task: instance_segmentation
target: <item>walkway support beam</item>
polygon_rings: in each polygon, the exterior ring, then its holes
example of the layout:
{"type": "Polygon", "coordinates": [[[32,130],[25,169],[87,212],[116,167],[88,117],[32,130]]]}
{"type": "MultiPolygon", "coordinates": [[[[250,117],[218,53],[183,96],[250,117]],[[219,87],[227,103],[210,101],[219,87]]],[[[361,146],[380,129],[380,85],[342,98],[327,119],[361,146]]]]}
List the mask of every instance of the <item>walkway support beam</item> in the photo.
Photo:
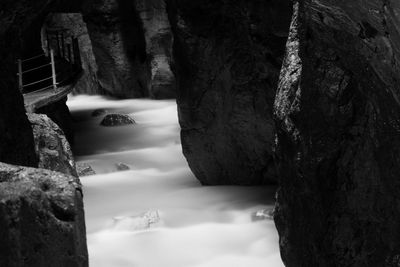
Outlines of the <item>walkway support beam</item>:
{"type": "Polygon", "coordinates": [[[53,88],[55,92],[57,88],[56,71],[55,67],[54,50],[52,49],[50,49],[50,53],[51,65],[52,72],[53,88]]]}

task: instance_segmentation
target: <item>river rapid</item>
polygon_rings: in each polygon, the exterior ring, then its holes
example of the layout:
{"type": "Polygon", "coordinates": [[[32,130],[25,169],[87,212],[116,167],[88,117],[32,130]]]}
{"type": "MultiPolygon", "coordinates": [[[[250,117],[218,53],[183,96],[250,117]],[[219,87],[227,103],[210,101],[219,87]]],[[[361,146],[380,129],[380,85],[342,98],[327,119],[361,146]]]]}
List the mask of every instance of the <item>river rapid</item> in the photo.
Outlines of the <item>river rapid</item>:
{"type": "Polygon", "coordinates": [[[74,118],[75,136],[74,152],[77,163],[88,163],[97,174],[80,178],[84,188],[84,199],[90,266],[95,267],[279,267],[283,266],[279,256],[278,237],[276,229],[272,220],[254,220],[251,215],[259,210],[272,208],[276,187],[201,186],[189,169],[181,150],[176,101],[136,100],[115,100],[97,96],[81,96],[69,96],[68,105],[74,118]],[[129,114],[136,121],[135,125],[116,127],[105,127],[99,125],[104,116],[95,117],[91,116],[92,110],[104,108],[111,113],[129,114]],[[121,171],[121,164],[127,170],[121,171]]]}

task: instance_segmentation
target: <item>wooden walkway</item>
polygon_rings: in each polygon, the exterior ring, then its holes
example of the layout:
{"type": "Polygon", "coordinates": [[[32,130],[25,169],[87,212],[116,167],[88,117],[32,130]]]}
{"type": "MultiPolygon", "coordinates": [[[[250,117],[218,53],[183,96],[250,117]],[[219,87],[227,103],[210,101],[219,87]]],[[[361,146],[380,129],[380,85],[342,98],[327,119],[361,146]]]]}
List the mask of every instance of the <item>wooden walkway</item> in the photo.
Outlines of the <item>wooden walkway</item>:
{"type": "Polygon", "coordinates": [[[55,103],[61,100],[65,97],[70,93],[71,93],[78,79],[76,78],[73,82],[64,86],[60,86],[55,89],[50,88],[43,90],[36,91],[29,93],[23,94],[25,107],[27,113],[34,113],[38,109],[45,106],[55,103]]]}

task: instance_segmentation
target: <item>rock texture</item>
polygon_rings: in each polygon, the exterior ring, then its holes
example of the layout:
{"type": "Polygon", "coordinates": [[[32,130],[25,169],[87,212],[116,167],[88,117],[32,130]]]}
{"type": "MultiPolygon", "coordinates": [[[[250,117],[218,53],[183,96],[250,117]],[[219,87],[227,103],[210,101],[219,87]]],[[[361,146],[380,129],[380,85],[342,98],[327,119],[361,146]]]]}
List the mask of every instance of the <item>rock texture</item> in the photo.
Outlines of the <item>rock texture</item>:
{"type": "Polygon", "coordinates": [[[83,8],[84,19],[87,25],[88,30],[98,68],[97,77],[102,88],[114,96],[119,97],[144,97],[149,95],[150,68],[146,53],[146,45],[143,32],[143,28],[132,1],[124,0],[101,0],[97,1],[87,1],[83,8]]]}
{"type": "Polygon", "coordinates": [[[38,113],[47,115],[47,116],[61,128],[65,135],[69,143],[73,145],[74,141],[74,137],[73,122],[69,109],[66,103],[68,98],[66,97],[60,101],[50,104],[36,110],[35,112],[38,113]]]}
{"type": "Polygon", "coordinates": [[[100,125],[105,126],[109,126],[107,127],[114,126],[121,126],[126,125],[135,124],[135,121],[130,116],[122,114],[109,114],[105,116],[101,122],[100,125]]]}
{"type": "Polygon", "coordinates": [[[93,175],[97,174],[95,172],[89,164],[85,163],[77,163],[76,165],[78,176],[80,177],[93,175]]]}
{"type": "Polygon", "coordinates": [[[59,172],[77,177],[77,173],[75,163],[71,149],[71,148],[62,130],[50,119],[46,115],[32,114],[28,114],[28,118],[31,123],[33,130],[35,142],[35,150],[39,160],[39,167],[42,168],[59,172]]]}
{"type": "Polygon", "coordinates": [[[176,98],[176,88],[175,77],[171,69],[173,36],[168,18],[166,7],[166,0],[136,0],[136,9],[143,25],[146,44],[146,51],[150,59],[151,70],[150,91],[150,97],[157,99],[176,98]]]}
{"type": "Polygon", "coordinates": [[[233,3],[228,1],[171,0],[167,6],[174,35],[174,67],[179,84],[177,100],[183,150],[190,167],[198,179],[204,184],[212,185],[221,184],[233,184],[250,185],[270,183],[276,181],[276,174],[272,154],[275,131],[272,109],[291,16],[291,1],[257,1],[238,0],[233,3]]]}
{"type": "Polygon", "coordinates": [[[275,104],[275,111],[278,128],[278,154],[281,186],[274,216],[280,237],[281,253],[286,266],[400,266],[400,179],[400,68],[400,2],[388,0],[355,1],[335,0],[295,1],[295,10],[275,104]]]}
{"type": "Polygon", "coordinates": [[[0,246],[0,266],[17,267],[22,266],[59,267],[69,267],[73,266],[82,267],[88,266],[88,260],[81,184],[73,177],[42,169],[27,168],[0,163],[0,235],[1,239],[0,246]]]}

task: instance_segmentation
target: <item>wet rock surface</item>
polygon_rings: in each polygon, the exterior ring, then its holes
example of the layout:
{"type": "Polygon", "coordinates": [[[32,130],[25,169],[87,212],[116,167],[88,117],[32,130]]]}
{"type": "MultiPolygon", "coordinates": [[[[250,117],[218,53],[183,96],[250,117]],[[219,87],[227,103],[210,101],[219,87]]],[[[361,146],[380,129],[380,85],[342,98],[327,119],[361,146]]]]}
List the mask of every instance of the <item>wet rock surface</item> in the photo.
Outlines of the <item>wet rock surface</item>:
{"type": "Polygon", "coordinates": [[[77,163],[76,166],[78,176],[81,177],[86,176],[95,175],[96,173],[91,166],[87,163],[77,163]]]}
{"type": "Polygon", "coordinates": [[[118,171],[125,171],[130,170],[130,168],[127,164],[123,163],[120,162],[120,163],[115,164],[116,167],[118,171]]]}
{"type": "Polygon", "coordinates": [[[35,150],[39,159],[39,167],[42,168],[55,171],[74,176],[77,176],[77,173],[74,159],[71,148],[62,130],[49,118],[45,115],[41,114],[37,114],[29,113],[28,118],[32,126],[35,142],[35,150]]]}
{"type": "Polygon", "coordinates": [[[169,2],[169,15],[174,35],[174,66],[179,86],[177,99],[183,151],[191,169],[199,180],[205,185],[230,184],[250,185],[274,183],[277,178],[272,155],[272,149],[274,141],[275,129],[272,113],[273,104],[291,16],[291,1],[236,1],[234,5],[225,1],[176,0],[169,2]]]}
{"type": "Polygon", "coordinates": [[[88,266],[88,257],[86,245],[86,237],[81,186],[77,178],[48,170],[22,167],[0,163],[0,234],[1,238],[0,247],[1,254],[0,261],[0,266],[36,266],[51,267],[56,266],[65,267],[76,266],[83,267],[88,266]]]}
{"type": "Polygon", "coordinates": [[[100,125],[109,127],[116,126],[121,126],[133,124],[137,124],[136,123],[133,118],[132,119],[129,115],[119,114],[109,114],[105,116],[101,122],[100,125]]]}
{"type": "Polygon", "coordinates": [[[114,224],[113,230],[117,231],[139,231],[148,230],[155,227],[159,226],[163,223],[159,214],[159,211],[155,210],[156,211],[148,211],[142,214],[135,216],[131,216],[117,217],[113,218],[114,224]]]}
{"type": "Polygon", "coordinates": [[[176,90],[175,77],[171,69],[172,59],[173,36],[168,18],[166,7],[166,0],[137,0],[135,3],[138,14],[143,25],[146,44],[146,51],[150,59],[151,74],[150,97],[156,99],[161,99],[176,98],[176,90]]]}
{"type": "Polygon", "coordinates": [[[105,0],[98,1],[87,1],[83,8],[83,16],[86,23],[93,49],[93,53],[98,67],[97,76],[100,86],[111,95],[122,98],[131,97],[145,97],[149,95],[150,68],[146,52],[146,43],[144,37],[142,24],[135,10],[134,3],[129,1],[105,0]]]}
{"type": "Polygon", "coordinates": [[[286,266],[399,266],[398,256],[400,251],[400,212],[399,208],[400,168],[400,72],[399,68],[400,50],[400,3],[396,1],[357,1],[310,0],[295,2],[295,10],[275,104],[275,112],[278,126],[277,155],[281,177],[275,216],[275,220],[280,236],[281,254],[286,266]]]}

